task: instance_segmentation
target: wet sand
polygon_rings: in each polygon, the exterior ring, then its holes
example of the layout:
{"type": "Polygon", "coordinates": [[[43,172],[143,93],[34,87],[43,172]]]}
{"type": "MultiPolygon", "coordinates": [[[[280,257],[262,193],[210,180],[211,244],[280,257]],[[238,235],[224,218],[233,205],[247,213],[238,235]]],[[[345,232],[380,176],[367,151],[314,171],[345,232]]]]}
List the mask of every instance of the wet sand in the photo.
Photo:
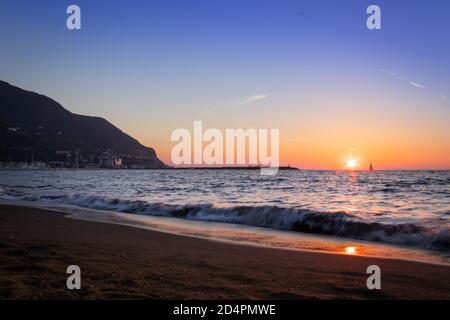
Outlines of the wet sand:
{"type": "Polygon", "coordinates": [[[450,267],[406,261],[266,248],[224,243],[123,226],[70,219],[64,215],[40,209],[0,205],[0,299],[265,299],[450,299],[450,267]],[[66,267],[73,264],[80,265],[82,276],[82,289],[69,291],[66,287],[66,267]],[[366,286],[366,267],[373,264],[380,266],[382,273],[382,290],[368,290],[366,286]]]}

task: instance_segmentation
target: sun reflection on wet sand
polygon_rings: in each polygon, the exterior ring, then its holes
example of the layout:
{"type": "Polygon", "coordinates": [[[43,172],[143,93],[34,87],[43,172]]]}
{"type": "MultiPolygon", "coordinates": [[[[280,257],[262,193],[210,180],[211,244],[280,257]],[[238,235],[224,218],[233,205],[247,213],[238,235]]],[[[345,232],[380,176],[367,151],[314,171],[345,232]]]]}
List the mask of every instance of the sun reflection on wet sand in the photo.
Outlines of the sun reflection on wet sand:
{"type": "Polygon", "coordinates": [[[423,251],[417,248],[410,248],[370,242],[360,240],[349,243],[346,239],[330,236],[321,236],[312,234],[292,232],[247,226],[210,222],[197,221],[175,218],[133,215],[102,211],[100,216],[94,209],[58,207],[58,211],[70,213],[71,218],[94,221],[114,223],[176,234],[232,243],[296,250],[304,250],[352,256],[366,256],[384,258],[393,258],[403,260],[410,260],[450,265],[449,257],[436,252],[423,251]]]}
{"type": "Polygon", "coordinates": [[[353,246],[349,246],[344,248],[344,253],[348,255],[356,255],[358,254],[357,249],[357,248],[353,246]]]}

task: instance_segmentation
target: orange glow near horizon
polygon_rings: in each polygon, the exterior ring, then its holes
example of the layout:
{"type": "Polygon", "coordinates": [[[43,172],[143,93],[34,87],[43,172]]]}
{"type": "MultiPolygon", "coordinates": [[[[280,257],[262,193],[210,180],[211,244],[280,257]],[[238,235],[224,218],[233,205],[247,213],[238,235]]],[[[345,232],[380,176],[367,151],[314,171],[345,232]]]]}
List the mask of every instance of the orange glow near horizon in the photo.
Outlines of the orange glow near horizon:
{"type": "MultiPolygon", "coordinates": [[[[371,161],[376,170],[450,170],[450,138],[447,142],[443,137],[436,138],[432,144],[424,140],[416,139],[415,143],[395,137],[389,140],[386,136],[386,141],[371,141],[369,137],[365,143],[351,143],[358,147],[357,165],[354,169],[368,169],[371,161]]],[[[315,139],[300,141],[287,141],[280,137],[280,165],[289,165],[303,169],[320,170],[349,170],[348,161],[349,157],[347,153],[349,143],[330,139],[321,140],[315,139]]],[[[173,165],[170,158],[170,153],[174,143],[162,137],[158,139],[142,139],[145,144],[155,148],[159,158],[169,165],[173,165]]]]}
{"type": "MultiPolygon", "coordinates": [[[[302,126],[290,126],[288,121],[277,126],[262,122],[255,124],[255,127],[268,128],[280,128],[280,165],[290,165],[301,169],[322,170],[346,170],[347,161],[350,155],[359,161],[355,169],[368,169],[371,162],[376,170],[450,170],[450,136],[448,132],[448,123],[441,122],[445,117],[434,121],[430,120],[426,123],[422,123],[418,120],[398,121],[393,117],[387,117],[380,119],[376,114],[372,117],[357,117],[354,113],[351,123],[340,115],[323,117],[316,121],[312,118],[302,126]],[[355,148],[354,152],[349,152],[349,147],[355,148]]],[[[142,143],[155,149],[157,154],[166,164],[173,165],[170,158],[171,150],[175,143],[169,140],[174,128],[183,128],[192,129],[192,122],[186,121],[182,123],[174,124],[169,127],[163,126],[149,130],[145,128],[134,127],[127,130],[132,136],[136,136],[142,143]]],[[[226,127],[249,128],[247,124],[238,122],[227,126],[220,121],[204,120],[204,128],[218,128],[223,131],[226,127]]]]}
{"type": "MultiPolygon", "coordinates": [[[[450,140],[448,143],[443,139],[436,139],[434,144],[428,144],[424,141],[416,141],[416,145],[407,142],[391,140],[384,143],[371,141],[365,145],[358,143],[358,150],[359,150],[356,169],[364,169],[369,168],[371,161],[376,170],[450,170],[450,140]]],[[[280,165],[289,165],[303,169],[320,170],[343,170],[351,169],[346,167],[348,157],[347,153],[348,147],[347,143],[331,141],[326,141],[316,144],[315,141],[283,141],[281,138],[280,145],[280,165]]],[[[154,147],[158,156],[162,160],[167,164],[172,165],[170,157],[171,148],[175,143],[160,138],[158,141],[150,140],[144,144],[154,147]]]]}

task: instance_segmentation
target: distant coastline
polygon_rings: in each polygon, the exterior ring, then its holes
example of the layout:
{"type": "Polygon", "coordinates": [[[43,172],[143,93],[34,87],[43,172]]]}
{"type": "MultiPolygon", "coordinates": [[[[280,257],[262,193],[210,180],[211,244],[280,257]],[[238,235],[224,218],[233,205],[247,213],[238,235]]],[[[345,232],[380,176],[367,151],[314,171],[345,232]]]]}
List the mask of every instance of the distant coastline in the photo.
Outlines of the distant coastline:
{"type": "MultiPolygon", "coordinates": [[[[181,170],[259,170],[266,167],[262,166],[223,166],[217,167],[211,166],[207,166],[205,167],[170,167],[170,169],[181,170]]],[[[282,166],[278,167],[278,170],[300,170],[299,168],[288,166],[282,166]]]]}
{"type": "MultiPolygon", "coordinates": [[[[19,163],[0,163],[0,170],[260,170],[262,167],[254,166],[224,166],[216,167],[212,166],[194,167],[175,167],[171,166],[161,167],[142,166],[122,167],[101,167],[97,165],[91,165],[83,167],[69,167],[59,166],[55,167],[41,163],[36,164],[38,165],[19,163]]],[[[346,172],[350,170],[342,169],[322,169],[300,168],[288,166],[281,166],[277,169],[280,171],[342,171],[346,172]]],[[[425,171],[429,172],[450,171],[450,168],[440,168],[436,169],[379,169],[374,172],[387,171],[409,171],[414,172],[425,171]]],[[[358,169],[350,171],[354,172],[367,172],[371,170],[358,169]]]]}
{"type": "MultiPolygon", "coordinates": [[[[58,166],[56,167],[48,165],[45,163],[30,164],[20,163],[0,163],[0,169],[6,169],[29,170],[53,170],[51,169],[59,170],[63,169],[84,170],[96,170],[100,169],[111,170],[150,170],[148,169],[155,170],[260,170],[263,166],[213,166],[193,167],[174,167],[168,166],[160,168],[156,167],[137,166],[133,167],[102,167],[93,165],[85,167],[70,167],[58,166]]],[[[296,167],[286,166],[281,166],[277,168],[282,171],[289,170],[302,170],[296,167]]]]}

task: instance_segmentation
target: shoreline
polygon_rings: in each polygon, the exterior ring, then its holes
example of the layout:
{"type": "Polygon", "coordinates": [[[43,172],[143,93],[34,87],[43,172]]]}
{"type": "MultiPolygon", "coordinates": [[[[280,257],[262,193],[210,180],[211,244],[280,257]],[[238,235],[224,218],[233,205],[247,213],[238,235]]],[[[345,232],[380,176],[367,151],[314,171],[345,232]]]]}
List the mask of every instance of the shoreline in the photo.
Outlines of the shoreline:
{"type": "MultiPolygon", "coordinates": [[[[173,217],[145,216],[140,216],[140,218],[150,219],[177,220],[177,224],[201,224],[205,227],[213,227],[216,225],[222,225],[224,230],[235,228],[245,228],[247,233],[257,233],[266,234],[269,239],[271,235],[276,234],[295,237],[299,241],[306,241],[311,243],[311,239],[315,239],[314,243],[317,247],[313,249],[304,247],[292,247],[265,243],[261,241],[252,243],[251,239],[240,239],[235,237],[226,238],[228,237],[209,236],[193,231],[189,232],[185,232],[178,230],[174,231],[169,228],[158,225],[143,225],[133,219],[135,217],[121,212],[107,211],[84,208],[80,210],[85,212],[87,210],[117,216],[128,215],[121,221],[114,218],[108,219],[90,218],[82,217],[69,211],[63,211],[63,208],[53,208],[43,206],[41,209],[63,214],[68,218],[77,220],[111,224],[136,228],[175,235],[234,245],[241,245],[259,248],[264,248],[280,250],[285,250],[297,252],[307,252],[336,255],[343,255],[345,246],[349,245],[364,249],[365,253],[358,252],[355,256],[361,257],[408,262],[416,262],[426,264],[450,267],[450,263],[447,258],[441,257],[442,252],[423,249],[415,247],[409,247],[379,242],[372,242],[365,240],[341,237],[330,235],[297,232],[293,231],[221,222],[216,222],[197,220],[190,220],[173,217]],[[408,256],[404,251],[413,252],[408,256]],[[394,253],[401,256],[393,257],[394,253]],[[331,243],[335,244],[332,248],[329,244],[331,243]],[[380,252],[385,254],[389,253],[389,255],[381,255],[380,252]]],[[[33,208],[37,207],[29,206],[33,208]]]]}
{"type": "Polygon", "coordinates": [[[241,224],[236,224],[218,221],[212,221],[194,220],[172,217],[132,214],[115,211],[101,210],[73,205],[54,205],[26,201],[2,200],[0,205],[31,208],[43,210],[64,215],[68,218],[83,221],[111,224],[129,227],[210,241],[215,241],[223,243],[281,250],[308,252],[327,254],[345,254],[345,247],[352,246],[357,248],[356,256],[362,257],[416,262],[434,265],[440,265],[450,267],[450,258],[441,251],[411,246],[405,246],[382,242],[378,242],[323,234],[307,233],[241,224]],[[207,231],[211,229],[217,230],[214,232],[207,231]],[[289,241],[285,238],[294,238],[289,241]]]}
{"type": "MultiPolygon", "coordinates": [[[[44,170],[54,171],[69,170],[96,171],[94,170],[109,171],[116,171],[120,170],[131,171],[156,170],[201,170],[238,171],[252,171],[259,170],[261,167],[184,167],[148,168],[115,168],[93,167],[60,167],[62,168],[48,167],[0,167],[0,170],[19,170],[21,171],[44,170]]],[[[376,169],[372,171],[365,169],[357,169],[351,170],[339,168],[332,169],[330,168],[303,168],[284,166],[280,166],[279,171],[293,171],[316,172],[368,172],[434,172],[445,172],[450,171],[450,168],[426,169],[408,169],[404,168],[392,169],[376,169]]]]}
{"type": "Polygon", "coordinates": [[[446,266],[399,260],[280,249],[214,241],[119,225],[73,219],[68,219],[65,215],[42,209],[5,205],[0,205],[0,299],[7,299],[93,299],[129,298],[134,299],[450,299],[450,267],[446,266]],[[70,291],[66,289],[66,267],[72,264],[78,264],[82,270],[82,291],[70,291]],[[382,290],[368,290],[366,286],[366,267],[373,264],[379,265],[382,271],[382,290]]]}

